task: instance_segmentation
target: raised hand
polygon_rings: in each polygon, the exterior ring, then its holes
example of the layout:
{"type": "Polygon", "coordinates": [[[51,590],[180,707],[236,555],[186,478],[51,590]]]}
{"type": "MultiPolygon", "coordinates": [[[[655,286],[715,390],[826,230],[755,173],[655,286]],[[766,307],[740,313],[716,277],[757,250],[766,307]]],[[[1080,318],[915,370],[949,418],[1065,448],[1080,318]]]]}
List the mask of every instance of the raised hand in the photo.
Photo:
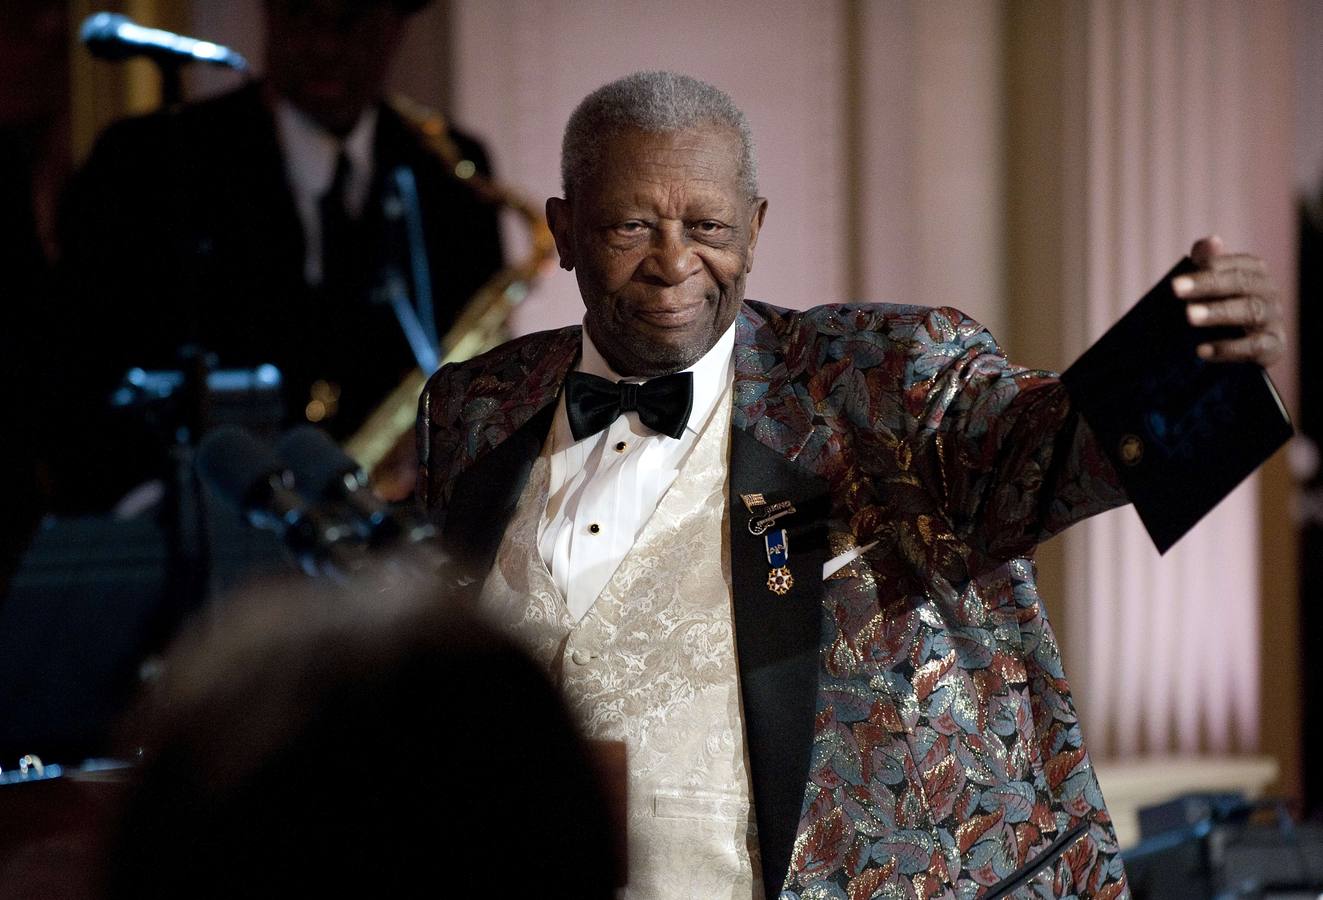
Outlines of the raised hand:
{"type": "Polygon", "coordinates": [[[1188,322],[1197,327],[1236,326],[1245,329],[1243,336],[1201,343],[1196,350],[1201,358],[1216,361],[1248,361],[1266,367],[1280,359],[1285,349],[1285,334],[1282,314],[1275,286],[1263,260],[1250,254],[1227,253],[1221,237],[1209,236],[1195,241],[1190,256],[1200,270],[1173,279],[1173,290],[1177,297],[1185,301],[1188,322]]]}

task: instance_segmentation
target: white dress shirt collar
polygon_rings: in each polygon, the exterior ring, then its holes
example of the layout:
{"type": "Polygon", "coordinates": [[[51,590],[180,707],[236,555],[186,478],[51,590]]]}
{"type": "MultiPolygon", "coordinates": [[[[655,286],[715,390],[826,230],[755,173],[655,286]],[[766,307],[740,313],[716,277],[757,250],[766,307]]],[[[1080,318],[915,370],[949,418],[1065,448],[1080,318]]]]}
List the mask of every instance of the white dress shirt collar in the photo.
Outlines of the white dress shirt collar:
{"type": "Polygon", "coordinates": [[[343,139],[336,137],[287,100],[282,98],[276,101],[275,116],[278,136],[285,159],[285,166],[292,186],[298,194],[305,193],[320,198],[331,186],[339,154],[343,150],[350,162],[352,171],[346,190],[346,207],[352,216],[360,213],[367,196],[374,159],[374,142],[378,113],[374,105],[365,109],[352,129],[343,139]]]}
{"type": "Polygon", "coordinates": [[[283,157],[286,176],[305,235],[305,280],[311,284],[320,283],[322,270],[321,251],[321,225],[318,202],[331,186],[339,155],[343,151],[350,162],[350,172],[345,188],[345,209],[355,219],[362,213],[370,192],[375,163],[374,152],[378,113],[376,106],[368,106],[348,134],[342,140],[326,130],[286,99],[280,97],[275,104],[274,114],[277,137],[283,157]]]}

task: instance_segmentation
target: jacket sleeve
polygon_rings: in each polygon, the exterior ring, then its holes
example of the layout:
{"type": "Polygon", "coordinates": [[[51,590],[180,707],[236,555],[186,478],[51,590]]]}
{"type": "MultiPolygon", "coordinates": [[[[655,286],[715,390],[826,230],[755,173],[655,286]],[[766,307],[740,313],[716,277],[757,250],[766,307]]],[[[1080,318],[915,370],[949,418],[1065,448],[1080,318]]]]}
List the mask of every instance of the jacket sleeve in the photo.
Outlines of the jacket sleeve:
{"type": "Polygon", "coordinates": [[[990,564],[1029,554],[1038,543],[1085,518],[1127,502],[1115,472],[1082,418],[1072,408],[1068,393],[1055,374],[1011,365],[986,329],[954,309],[933,309],[914,335],[910,363],[905,378],[905,399],[914,418],[911,439],[918,475],[946,510],[955,536],[969,546],[972,562],[990,564]]]}

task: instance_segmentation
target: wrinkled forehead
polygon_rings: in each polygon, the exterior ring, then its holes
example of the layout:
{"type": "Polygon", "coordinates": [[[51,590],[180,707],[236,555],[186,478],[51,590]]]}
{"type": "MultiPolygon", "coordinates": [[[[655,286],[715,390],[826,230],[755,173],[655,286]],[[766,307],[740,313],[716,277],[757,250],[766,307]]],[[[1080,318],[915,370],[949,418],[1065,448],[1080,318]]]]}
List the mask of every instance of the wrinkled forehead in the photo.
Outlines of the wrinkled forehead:
{"type": "Polygon", "coordinates": [[[726,125],[705,125],[665,131],[624,128],[601,137],[595,149],[591,164],[580,183],[580,192],[586,198],[646,192],[662,187],[672,190],[690,187],[696,190],[729,192],[733,195],[741,194],[742,143],[738,132],[726,125]]]}

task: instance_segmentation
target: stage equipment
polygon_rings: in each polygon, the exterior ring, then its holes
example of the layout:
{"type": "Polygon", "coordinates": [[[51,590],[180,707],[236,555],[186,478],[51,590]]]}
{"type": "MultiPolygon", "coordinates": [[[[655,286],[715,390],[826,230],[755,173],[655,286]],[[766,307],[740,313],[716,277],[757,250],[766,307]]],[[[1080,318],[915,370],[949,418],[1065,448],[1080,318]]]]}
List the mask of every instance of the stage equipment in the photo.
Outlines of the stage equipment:
{"type": "Polygon", "coordinates": [[[203,480],[216,495],[239,512],[248,524],[277,535],[307,574],[341,578],[356,569],[363,559],[354,546],[357,534],[352,525],[307,505],[296,492],[294,475],[273,452],[240,427],[228,426],[211,431],[199,445],[196,466],[203,480]]]}
{"type": "Polygon", "coordinates": [[[249,65],[242,55],[226,47],[207,41],[184,36],[163,30],[141,26],[122,14],[98,12],[85,19],[80,29],[80,40],[94,56],[111,61],[118,61],[140,56],[148,58],[157,65],[161,73],[163,105],[172,105],[182,101],[181,65],[196,62],[228,68],[247,74],[249,65]]]}
{"type": "Polygon", "coordinates": [[[111,760],[92,760],[78,767],[63,767],[25,754],[12,769],[13,758],[0,755],[0,897],[40,897],[49,900],[84,900],[104,896],[101,879],[125,800],[132,787],[134,775],[128,764],[111,760]]]}
{"type": "Polygon", "coordinates": [[[214,430],[201,442],[197,466],[204,484],[229,507],[239,512],[244,524],[277,536],[305,574],[342,581],[371,567],[406,577],[437,579],[447,595],[464,598],[473,582],[472,572],[453,563],[436,543],[436,528],[404,507],[393,507],[375,494],[364,471],[326,434],[311,426],[299,426],[282,436],[278,454],[242,428],[230,426],[214,430]]]}
{"type": "Polygon", "coordinates": [[[217,370],[215,355],[188,346],[179,354],[184,367],[176,371],[146,371],[140,368],[130,369],[110,399],[112,408],[146,424],[162,446],[169,447],[171,471],[162,481],[164,497],[160,507],[160,522],[167,549],[167,596],[173,597],[185,615],[199,606],[211,590],[212,550],[204,498],[196,481],[195,455],[200,437],[216,426],[243,425],[267,431],[283,417],[281,372],[269,363],[250,370],[217,370]]]}
{"type": "Polygon", "coordinates": [[[107,12],[99,12],[88,17],[81,26],[80,38],[92,54],[100,58],[115,61],[141,56],[174,64],[182,62],[199,62],[233,69],[237,71],[247,71],[248,65],[244,57],[229,48],[210,42],[139,25],[126,16],[107,12]]]}
{"type": "Polygon", "coordinates": [[[50,516],[37,529],[0,607],[0,758],[34,752],[49,760],[75,760],[106,751],[110,727],[147,672],[142,666],[174,635],[181,621],[201,607],[206,599],[258,576],[289,572],[290,563],[276,538],[243,525],[215,503],[194,473],[199,438],[211,428],[241,424],[259,434],[276,435],[283,418],[281,373],[270,365],[248,370],[216,370],[212,355],[192,350],[181,355],[181,368],[173,371],[130,370],[108,400],[116,414],[104,433],[116,435],[154,462],[149,481],[129,493],[137,502],[120,502],[114,515],[50,516]]]}
{"type": "Polygon", "coordinates": [[[1134,900],[1314,900],[1323,895],[1323,827],[1312,823],[1296,824],[1281,801],[1250,802],[1235,794],[1190,794],[1140,811],[1141,843],[1121,852],[1134,900]]]}
{"type": "MultiPolygon", "coordinates": [[[[466,360],[507,340],[506,325],[515,307],[523,301],[555,251],[554,241],[541,211],[525,197],[497,181],[478,173],[473,162],[464,158],[449,136],[446,121],[440,113],[427,109],[404,97],[393,98],[390,105],[423,136],[428,147],[442,160],[451,176],[463,183],[484,202],[513,210],[528,232],[530,247],[524,258],[495,274],[471,297],[448,332],[440,337],[436,355],[438,364],[466,360]]],[[[389,497],[395,494],[387,466],[413,437],[419,395],[431,372],[422,366],[407,377],[366,420],[361,428],[346,442],[345,448],[371,475],[373,480],[389,497]]],[[[419,278],[414,274],[415,295],[421,304],[424,292],[419,290],[419,278]]],[[[402,214],[408,230],[407,202],[402,214]]],[[[413,251],[410,258],[419,259],[418,251],[413,251]]]]}
{"type": "Polygon", "coordinates": [[[361,537],[373,548],[382,548],[399,541],[415,544],[435,537],[435,528],[402,509],[394,507],[385,501],[372,489],[367,473],[326,432],[312,426],[296,426],[279,439],[276,449],[279,456],[293,474],[296,487],[310,505],[331,504],[346,511],[360,530],[361,537]]]}

